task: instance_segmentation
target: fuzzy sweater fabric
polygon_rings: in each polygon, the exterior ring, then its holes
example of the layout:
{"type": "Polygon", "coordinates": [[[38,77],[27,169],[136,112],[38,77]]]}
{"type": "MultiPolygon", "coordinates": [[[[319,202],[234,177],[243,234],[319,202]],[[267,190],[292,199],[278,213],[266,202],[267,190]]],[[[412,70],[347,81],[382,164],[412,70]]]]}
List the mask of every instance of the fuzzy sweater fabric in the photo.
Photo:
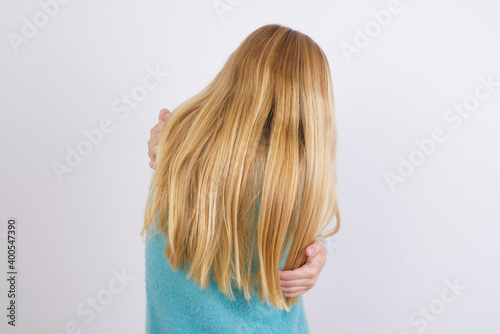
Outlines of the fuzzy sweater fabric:
{"type": "MultiPolygon", "coordinates": [[[[235,300],[231,300],[220,291],[215,281],[208,285],[207,289],[201,289],[191,278],[187,279],[186,275],[179,270],[174,271],[164,254],[167,238],[162,232],[155,234],[151,226],[146,236],[145,253],[147,310],[146,311],[146,334],[153,334],[230,334],[251,333],[270,334],[274,333],[299,334],[309,334],[309,329],[303,303],[302,296],[299,297],[300,302],[292,306],[290,312],[278,309],[260,301],[257,295],[252,295],[250,300],[246,300],[242,291],[233,288],[235,300]]],[[[286,251],[279,268],[283,268],[288,252],[286,251]]]]}
{"type": "Polygon", "coordinates": [[[166,238],[163,234],[159,233],[148,240],[145,247],[146,263],[146,292],[147,300],[146,323],[146,334],[153,334],[168,333],[175,334],[179,333],[194,334],[215,334],[266,333],[307,334],[309,330],[301,295],[300,302],[292,306],[290,313],[260,302],[258,296],[253,296],[248,302],[241,291],[234,290],[235,301],[230,300],[222,293],[215,282],[209,285],[207,289],[200,289],[192,279],[186,279],[186,275],[179,271],[173,271],[167,259],[163,253],[166,245],[166,238]]]}

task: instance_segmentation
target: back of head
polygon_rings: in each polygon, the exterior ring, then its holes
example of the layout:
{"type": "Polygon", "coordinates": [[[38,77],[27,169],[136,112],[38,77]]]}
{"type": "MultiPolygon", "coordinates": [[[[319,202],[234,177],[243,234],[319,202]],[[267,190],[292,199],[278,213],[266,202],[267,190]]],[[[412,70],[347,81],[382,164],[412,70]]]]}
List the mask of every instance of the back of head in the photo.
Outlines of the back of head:
{"type": "Polygon", "coordinates": [[[221,291],[232,297],[232,282],[243,291],[248,299],[258,285],[259,298],[276,307],[288,310],[299,298],[282,297],[278,274],[279,264],[286,248],[288,253],[283,270],[299,268],[305,261],[305,248],[317,239],[331,236],[338,231],[340,221],[337,203],[335,158],[336,146],[336,125],[334,111],[332,82],[327,58],[319,46],[307,35],[283,26],[273,24],[264,26],[252,32],[230,56],[223,68],[205,89],[176,108],[165,124],[161,135],[157,156],[157,167],[150,189],[151,205],[146,205],[144,232],[158,214],[159,230],[168,237],[165,254],[173,268],[189,269],[188,277],[192,277],[202,287],[206,287],[211,277],[215,278],[221,291]],[[336,227],[327,233],[320,235],[335,216],[337,221],[336,227]]]}

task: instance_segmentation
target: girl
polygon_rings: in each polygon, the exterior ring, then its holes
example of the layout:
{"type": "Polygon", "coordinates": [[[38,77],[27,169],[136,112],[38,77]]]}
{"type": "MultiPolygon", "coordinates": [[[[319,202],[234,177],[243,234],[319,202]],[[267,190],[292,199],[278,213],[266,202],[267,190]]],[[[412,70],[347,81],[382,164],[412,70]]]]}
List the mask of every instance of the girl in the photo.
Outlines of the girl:
{"type": "Polygon", "coordinates": [[[330,71],[327,59],[320,47],[307,35],[280,25],[266,25],[251,33],[231,55],[222,70],[205,89],[175,109],[161,131],[155,161],[156,169],[150,188],[142,234],[147,232],[146,255],[147,333],[309,333],[300,293],[305,287],[290,287],[280,279],[283,273],[300,269],[306,260],[305,249],[313,243],[337,233],[340,221],[337,203],[335,159],[336,145],[336,127],[330,71]],[[321,235],[334,216],[338,224],[334,229],[321,235]]]}

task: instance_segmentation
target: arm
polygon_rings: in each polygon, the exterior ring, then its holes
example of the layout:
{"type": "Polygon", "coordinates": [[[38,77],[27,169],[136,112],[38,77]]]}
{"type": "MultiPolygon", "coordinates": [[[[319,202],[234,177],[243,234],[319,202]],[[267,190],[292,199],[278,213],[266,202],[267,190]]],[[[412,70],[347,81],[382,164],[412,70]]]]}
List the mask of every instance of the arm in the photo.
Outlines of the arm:
{"type": "MultiPolygon", "coordinates": [[[[306,249],[307,260],[304,265],[294,270],[283,271],[279,270],[279,274],[283,295],[286,297],[296,297],[303,294],[315,286],[318,277],[326,261],[327,252],[325,243],[323,239],[318,239],[306,249]]],[[[159,142],[161,131],[166,120],[171,113],[168,109],[161,109],[159,117],[159,122],[151,129],[150,138],[148,142],[148,154],[150,158],[150,168],[156,169],[156,158],[157,146],[159,142]]]]}

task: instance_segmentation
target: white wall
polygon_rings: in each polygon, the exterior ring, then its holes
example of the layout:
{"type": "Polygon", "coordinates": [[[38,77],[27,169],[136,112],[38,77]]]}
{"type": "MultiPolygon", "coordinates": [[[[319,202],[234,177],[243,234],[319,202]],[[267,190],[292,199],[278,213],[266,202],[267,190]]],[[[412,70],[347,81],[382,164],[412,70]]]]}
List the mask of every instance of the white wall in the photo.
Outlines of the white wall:
{"type": "Polygon", "coordinates": [[[63,333],[73,325],[84,333],[143,333],[145,320],[144,247],[139,234],[150,176],[146,143],[160,109],[174,107],[203,88],[215,76],[229,55],[250,32],[267,23],[281,23],[310,35],[327,52],[333,72],[339,139],[338,169],[342,228],[329,242],[328,260],[315,288],[304,296],[311,333],[365,334],[442,333],[495,333],[500,327],[500,242],[499,176],[500,78],[500,2],[492,0],[308,1],[260,1],[220,0],[232,9],[218,14],[213,1],[74,1],[47,9],[54,17],[41,14],[42,5],[34,1],[0,2],[1,36],[0,162],[1,198],[0,253],[2,277],[6,277],[7,218],[17,217],[17,328],[6,325],[7,280],[1,279],[1,333],[63,333]],[[53,168],[54,161],[66,165],[67,151],[78,147],[90,152],[58,178],[53,168]],[[85,148],[83,131],[100,127],[107,131],[95,144],[85,148]],[[117,271],[127,275],[120,292],[108,293],[117,271]],[[147,93],[139,103],[129,108],[120,99],[131,92],[140,99],[140,93],[147,93]],[[112,296],[99,312],[91,310],[92,299],[112,296]],[[149,71],[160,71],[156,82],[146,78],[149,91],[140,88],[149,71]],[[463,117],[451,108],[464,103],[472,112],[463,117]],[[415,140],[425,141],[430,154],[419,153],[415,140]],[[32,22],[34,15],[41,27],[30,30],[23,17],[32,22]],[[378,24],[371,12],[389,11],[391,18],[380,14],[378,24]],[[399,167],[402,159],[409,159],[419,166],[399,167]],[[358,31],[367,28],[372,36],[364,39],[358,31]],[[396,183],[391,187],[385,176],[389,171],[396,183]],[[490,92],[481,82],[491,80],[490,92]]]}

